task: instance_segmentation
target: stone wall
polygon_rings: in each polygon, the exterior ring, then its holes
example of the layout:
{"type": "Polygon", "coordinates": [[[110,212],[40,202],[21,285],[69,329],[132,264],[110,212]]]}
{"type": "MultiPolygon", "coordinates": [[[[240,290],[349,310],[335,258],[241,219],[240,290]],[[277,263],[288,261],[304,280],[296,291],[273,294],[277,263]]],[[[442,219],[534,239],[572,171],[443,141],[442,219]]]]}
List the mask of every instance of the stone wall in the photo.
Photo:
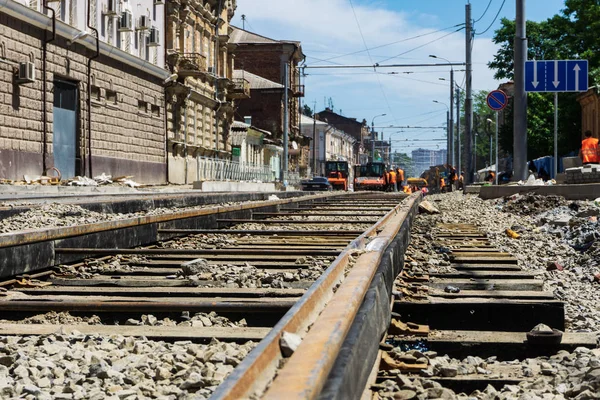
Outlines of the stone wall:
{"type": "MultiPolygon", "coordinates": [[[[103,173],[114,175],[133,175],[135,181],[149,183],[161,183],[166,181],[165,121],[164,94],[161,81],[131,67],[107,57],[102,56],[92,62],[92,131],[91,152],[93,176],[103,173]]],[[[18,84],[15,79],[12,66],[0,62],[0,123],[0,178],[21,179],[24,174],[42,175],[43,146],[42,51],[44,31],[0,12],[0,57],[12,63],[31,61],[35,63],[37,80],[33,83],[18,84]]],[[[54,166],[53,149],[53,81],[58,80],[73,82],[78,87],[77,136],[78,148],[77,152],[76,173],[82,174],[88,154],[87,147],[87,59],[94,54],[83,46],[76,44],[69,46],[65,39],[57,37],[55,41],[48,44],[46,84],[47,96],[45,105],[47,114],[46,168],[54,166]]]]}

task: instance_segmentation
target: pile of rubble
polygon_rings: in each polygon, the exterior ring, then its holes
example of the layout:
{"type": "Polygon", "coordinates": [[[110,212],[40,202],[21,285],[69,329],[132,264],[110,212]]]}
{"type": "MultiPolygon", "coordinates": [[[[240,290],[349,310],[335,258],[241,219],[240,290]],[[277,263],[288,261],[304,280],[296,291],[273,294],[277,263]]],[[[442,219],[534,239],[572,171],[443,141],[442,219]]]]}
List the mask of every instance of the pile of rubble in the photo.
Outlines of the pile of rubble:
{"type": "Polygon", "coordinates": [[[406,352],[397,347],[391,352],[392,360],[410,365],[420,364],[428,366],[417,376],[406,376],[399,370],[390,370],[383,373],[386,380],[374,387],[381,399],[407,400],[444,399],[448,400],[459,399],[503,400],[522,399],[558,399],[571,398],[579,400],[597,399],[600,392],[600,349],[591,350],[581,347],[572,352],[560,351],[555,356],[524,360],[500,361],[496,357],[484,358],[470,356],[462,360],[454,359],[446,355],[442,357],[433,351],[423,351],[413,350],[406,352]],[[434,377],[447,377],[472,376],[477,374],[492,379],[524,378],[520,384],[505,385],[499,391],[489,384],[485,390],[459,394],[435,381],[434,377]]]}
{"type": "Polygon", "coordinates": [[[116,335],[108,337],[81,334],[75,331],[69,335],[57,334],[40,337],[32,336],[22,337],[18,336],[0,337],[0,398],[51,399],[88,399],[93,400],[108,399],[112,400],[150,398],[181,399],[185,398],[206,399],[256,345],[252,341],[244,344],[226,343],[213,339],[210,344],[196,344],[189,341],[170,343],[116,335]]]}
{"type": "Polygon", "coordinates": [[[187,279],[191,285],[206,287],[255,288],[287,288],[294,287],[294,282],[307,281],[311,282],[319,278],[330,263],[333,258],[307,256],[296,259],[296,264],[308,264],[307,268],[298,268],[285,272],[270,272],[269,270],[257,268],[248,263],[243,266],[227,264],[210,264],[206,259],[197,259],[183,264],[181,269],[177,274],[180,279],[187,279]]]}
{"type": "Polygon", "coordinates": [[[597,258],[600,234],[600,226],[595,215],[600,209],[593,201],[570,202],[560,198],[548,198],[538,195],[516,196],[505,199],[484,201],[474,196],[465,196],[461,193],[455,193],[429,196],[429,200],[442,212],[437,215],[420,215],[415,222],[415,232],[412,238],[416,243],[425,244],[436,251],[433,255],[425,255],[426,261],[414,260],[418,268],[445,270],[449,268],[447,249],[432,240],[431,227],[439,223],[469,223],[477,226],[488,235],[493,245],[501,251],[509,252],[517,258],[519,264],[525,271],[539,272],[539,278],[544,280],[544,290],[553,292],[557,298],[565,302],[567,330],[582,332],[600,332],[600,284],[600,257],[597,258]],[[520,238],[516,239],[506,234],[507,229],[517,232],[520,238]],[[572,219],[566,223],[561,222],[566,214],[572,219]]]}

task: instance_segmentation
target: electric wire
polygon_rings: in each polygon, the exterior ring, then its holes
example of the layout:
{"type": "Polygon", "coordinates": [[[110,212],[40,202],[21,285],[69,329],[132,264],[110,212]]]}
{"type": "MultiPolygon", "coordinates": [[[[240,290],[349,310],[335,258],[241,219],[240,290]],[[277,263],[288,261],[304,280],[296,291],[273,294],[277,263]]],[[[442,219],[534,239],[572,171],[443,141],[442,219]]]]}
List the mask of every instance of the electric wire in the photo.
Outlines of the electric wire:
{"type": "Polygon", "coordinates": [[[497,13],[493,20],[490,24],[483,32],[479,33],[475,33],[475,35],[482,35],[486,33],[493,25],[496,21],[501,12],[506,1],[507,0],[503,0],[502,4],[501,4],[500,8],[497,13]]]}
{"type": "Polygon", "coordinates": [[[418,46],[411,49],[405,51],[392,57],[390,57],[380,61],[380,63],[383,63],[395,58],[397,58],[404,55],[419,49],[436,42],[456,33],[465,28],[462,27],[458,29],[445,35],[418,46]]]}
{"type": "Polygon", "coordinates": [[[446,31],[453,28],[459,27],[465,25],[464,23],[461,23],[434,31],[418,35],[400,40],[385,44],[366,49],[344,54],[338,55],[321,61],[326,62],[332,60],[349,56],[365,52],[369,50],[373,50],[390,46],[401,43],[420,38],[446,31]]]}
{"type": "MultiPolygon", "coordinates": [[[[374,64],[371,56],[370,51],[363,34],[362,29],[355,10],[352,0],[349,0],[357,26],[367,53],[372,64],[374,64]]],[[[386,104],[387,104],[388,109],[392,118],[396,121],[393,111],[391,107],[380,78],[378,74],[376,74],[377,79],[382,93],[386,104]]]]}
{"type": "Polygon", "coordinates": [[[473,22],[475,23],[479,22],[486,14],[490,7],[493,1],[494,0],[490,0],[485,10],[481,16],[476,20],[473,22]]]}

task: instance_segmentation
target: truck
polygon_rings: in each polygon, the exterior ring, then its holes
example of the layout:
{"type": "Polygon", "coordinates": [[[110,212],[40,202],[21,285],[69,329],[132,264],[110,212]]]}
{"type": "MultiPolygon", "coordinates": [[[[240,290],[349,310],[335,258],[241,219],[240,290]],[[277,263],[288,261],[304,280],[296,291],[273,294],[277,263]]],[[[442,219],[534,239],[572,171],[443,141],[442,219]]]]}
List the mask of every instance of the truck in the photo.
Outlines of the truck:
{"type": "Polygon", "coordinates": [[[333,190],[341,190],[348,191],[349,170],[349,166],[347,161],[325,161],[325,172],[326,176],[333,188],[333,190]]]}
{"type": "Polygon", "coordinates": [[[386,165],[382,162],[368,162],[368,163],[354,166],[354,191],[370,190],[375,191],[385,191],[387,183],[385,179],[386,165]]]}

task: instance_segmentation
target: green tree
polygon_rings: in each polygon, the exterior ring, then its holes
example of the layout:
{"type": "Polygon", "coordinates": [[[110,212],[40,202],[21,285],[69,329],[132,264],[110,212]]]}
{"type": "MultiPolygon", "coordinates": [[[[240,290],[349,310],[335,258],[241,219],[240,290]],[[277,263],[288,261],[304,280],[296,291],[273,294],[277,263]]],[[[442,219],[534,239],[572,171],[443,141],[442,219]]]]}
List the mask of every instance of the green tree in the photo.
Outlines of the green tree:
{"type": "MultiPolygon", "coordinates": [[[[546,60],[559,59],[588,59],[590,63],[590,84],[600,81],[600,44],[597,33],[600,29],[600,5],[598,0],[565,0],[565,7],[560,14],[539,23],[527,21],[528,59],[546,60]]],[[[553,94],[539,93],[529,93],[528,98],[528,158],[533,159],[541,156],[553,154],[553,115],[554,111],[553,94]]],[[[558,151],[561,156],[577,149],[580,144],[581,118],[581,110],[576,93],[559,93],[558,151]]],[[[493,41],[501,47],[488,66],[495,70],[495,78],[500,79],[513,79],[514,73],[514,62],[513,64],[515,23],[507,19],[502,19],[501,28],[496,31],[493,41]]],[[[500,146],[504,149],[513,149],[513,134],[512,123],[507,123],[500,129],[500,146]]],[[[513,121],[512,102],[505,112],[506,121],[513,121]]]]}
{"type": "Polygon", "coordinates": [[[304,104],[302,108],[302,114],[309,117],[313,117],[313,110],[306,104],[304,104]]]}

